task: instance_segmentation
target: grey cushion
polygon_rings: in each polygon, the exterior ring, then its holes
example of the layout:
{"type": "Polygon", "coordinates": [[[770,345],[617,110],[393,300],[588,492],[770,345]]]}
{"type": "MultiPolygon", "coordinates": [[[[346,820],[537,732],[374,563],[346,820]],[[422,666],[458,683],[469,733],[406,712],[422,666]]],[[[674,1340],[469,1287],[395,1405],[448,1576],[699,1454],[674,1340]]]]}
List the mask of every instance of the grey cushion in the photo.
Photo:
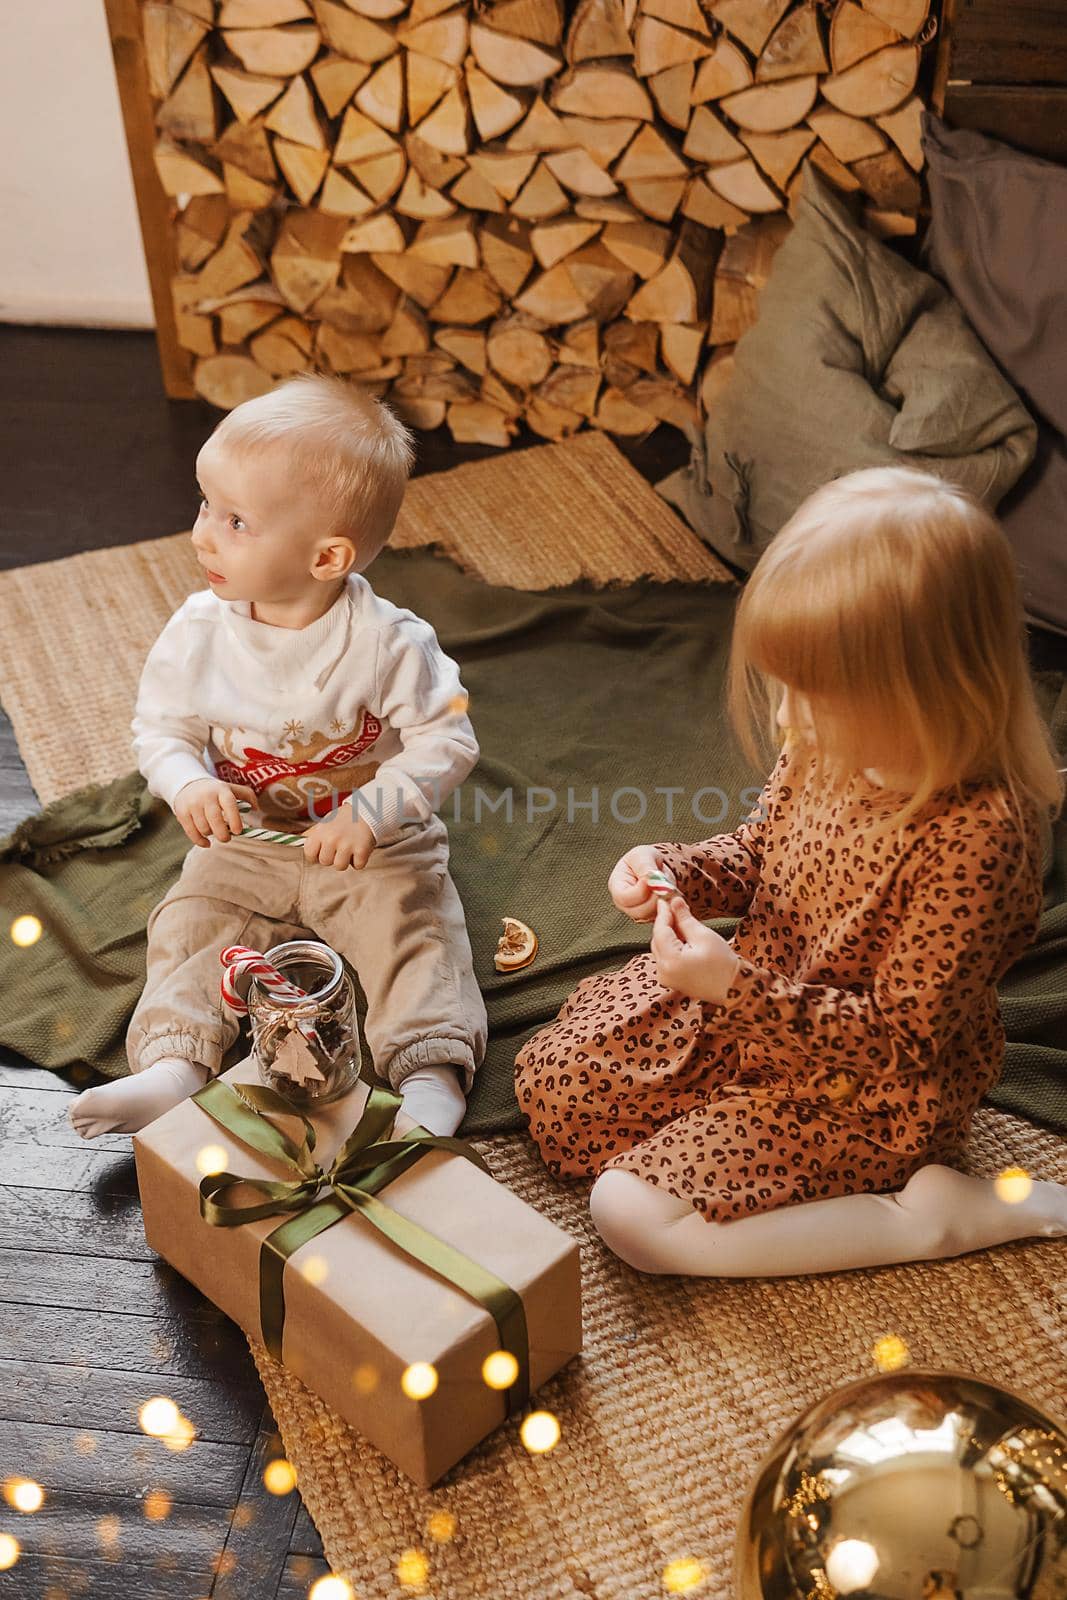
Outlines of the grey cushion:
{"type": "Polygon", "coordinates": [[[943,475],[995,506],[1033,457],[1036,430],[1025,409],[942,286],[865,232],[821,175],[808,164],[794,226],[779,249],[760,303],[758,320],[736,345],[734,372],[693,451],[690,464],[657,486],[716,550],[746,571],[809,493],[831,478],[865,466],[906,463],[943,475]]]}
{"type": "Polygon", "coordinates": [[[928,164],[932,218],[924,250],[931,268],[948,286],[992,355],[1025,399],[1038,424],[1037,457],[999,510],[1019,563],[1026,606],[1032,618],[1067,633],[1067,280],[1067,169],[968,130],[952,130],[934,116],[924,114],[923,142],[928,164]]]}

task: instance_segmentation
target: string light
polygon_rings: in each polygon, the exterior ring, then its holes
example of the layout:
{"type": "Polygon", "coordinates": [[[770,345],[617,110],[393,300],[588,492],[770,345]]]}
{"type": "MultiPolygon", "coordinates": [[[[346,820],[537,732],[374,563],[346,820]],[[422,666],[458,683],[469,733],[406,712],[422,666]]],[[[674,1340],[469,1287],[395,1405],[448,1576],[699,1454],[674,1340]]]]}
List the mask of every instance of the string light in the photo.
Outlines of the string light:
{"type": "Polygon", "coordinates": [[[408,1365],[401,1377],[401,1386],[403,1391],[409,1398],[420,1400],[427,1398],[434,1393],[438,1385],[438,1375],[434,1365],[426,1362],[419,1362],[408,1365]]]}
{"type": "Polygon", "coordinates": [[[106,1549],[113,1549],[118,1545],[121,1527],[120,1521],[117,1515],[109,1514],[97,1519],[97,1533],[99,1542],[106,1549]]]}
{"type": "Polygon", "coordinates": [[[708,1571],[700,1561],[692,1557],[675,1560],[669,1563],[662,1573],[662,1581],[665,1588],[670,1594],[687,1594],[704,1582],[708,1575],[708,1571]]]}
{"type": "Polygon", "coordinates": [[[445,1543],[451,1541],[455,1534],[457,1520],[454,1514],[446,1510],[437,1510],[430,1515],[427,1526],[430,1537],[438,1543],[445,1543]]]}
{"type": "Polygon", "coordinates": [[[482,1377],[487,1386],[499,1390],[510,1387],[517,1379],[519,1368],[518,1361],[510,1351],[498,1350],[487,1357],[482,1366],[482,1377]]]}
{"type": "Polygon", "coordinates": [[[143,1508],[146,1519],[153,1522],[165,1520],[169,1514],[172,1506],[172,1501],[170,1495],[162,1489],[150,1491],[147,1495],[144,1502],[143,1508]]]}
{"type": "Polygon", "coordinates": [[[895,1371],[907,1365],[910,1360],[910,1350],[904,1339],[897,1335],[892,1334],[880,1337],[871,1348],[872,1359],[880,1371],[887,1373],[895,1371]]]}
{"type": "Polygon", "coordinates": [[[547,1453],[558,1443],[561,1433],[560,1425],[557,1419],[552,1413],[543,1410],[530,1413],[524,1420],[520,1428],[520,1437],[527,1450],[535,1454],[547,1453]]]}
{"type": "Polygon", "coordinates": [[[313,1255],[300,1265],[299,1270],[307,1282],[314,1286],[321,1284],[328,1275],[328,1265],[324,1257],[317,1255],[313,1255]]]}
{"type": "Polygon", "coordinates": [[[1034,1184],[1028,1173],[1023,1168],[1013,1167],[1002,1171],[994,1181],[994,1188],[998,1198],[1006,1204],[1018,1204],[1028,1199],[1034,1184]]]}
{"type": "Polygon", "coordinates": [[[196,1155],[195,1162],[198,1172],[204,1177],[217,1175],[226,1170],[227,1162],[227,1155],[225,1149],[219,1144],[210,1144],[201,1148],[196,1155]]]}
{"type": "Polygon", "coordinates": [[[176,1453],[181,1453],[188,1449],[194,1441],[196,1436],[196,1431],[193,1425],[189,1420],[179,1413],[177,1421],[173,1430],[162,1436],[162,1441],[167,1449],[176,1453]]]}
{"type": "Polygon", "coordinates": [[[138,1415],[140,1427],[149,1436],[161,1438],[175,1430],[180,1420],[180,1414],[174,1402],[166,1397],[158,1396],[146,1401],[140,1408],[138,1415]]]}
{"type": "Polygon", "coordinates": [[[0,1570],[8,1570],[17,1563],[20,1553],[20,1546],[18,1540],[10,1534],[2,1533],[0,1537],[0,1570]]]}
{"type": "Polygon", "coordinates": [[[308,1600],[355,1600],[354,1592],[351,1586],[344,1578],[334,1575],[328,1575],[318,1579],[311,1587],[308,1594],[308,1600]]]}
{"type": "Polygon", "coordinates": [[[296,1487],[297,1475],[291,1463],[286,1458],[278,1458],[268,1463],[263,1472],[263,1482],[269,1493],[279,1496],[287,1495],[296,1487]]]}
{"type": "Polygon", "coordinates": [[[41,1485],[32,1480],[13,1476],[5,1481],[3,1487],[4,1498],[14,1509],[27,1514],[36,1512],[43,1503],[45,1496],[41,1485]]]}
{"type": "Polygon", "coordinates": [[[427,1555],[420,1549],[411,1548],[404,1551],[398,1559],[396,1569],[399,1582],[404,1586],[410,1588],[421,1588],[425,1586],[429,1575],[430,1565],[427,1555]]]}
{"type": "Polygon", "coordinates": [[[362,1363],[354,1369],[352,1380],[353,1385],[359,1394],[368,1395],[378,1386],[379,1376],[377,1369],[371,1363],[362,1363]]]}
{"type": "Polygon", "coordinates": [[[38,918],[33,915],[28,914],[17,917],[10,926],[10,936],[13,943],[19,947],[30,947],[40,939],[43,930],[42,925],[38,918]]]}

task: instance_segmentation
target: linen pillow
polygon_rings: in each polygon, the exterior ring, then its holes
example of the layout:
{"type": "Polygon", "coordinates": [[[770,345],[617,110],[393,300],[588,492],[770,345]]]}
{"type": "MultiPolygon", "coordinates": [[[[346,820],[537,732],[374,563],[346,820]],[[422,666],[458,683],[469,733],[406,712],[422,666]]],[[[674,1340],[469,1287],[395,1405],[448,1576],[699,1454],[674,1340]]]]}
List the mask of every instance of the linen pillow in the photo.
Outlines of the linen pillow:
{"type": "Polygon", "coordinates": [[[764,548],[810,492],[830,479],[861,467],[910,463],[952,480],[994,506],[1034,456],[1035,425],[945,289],[863,230],[819,172],[807,164],[793,228],[779,249],[760,301],[758,320],[736,345],[734,371],[703,433],[693,444],[690,464],[656,486],[708,543],[733,564],[750,571],[764,548]]]}
{"type": "Polygon", "coordinates": [[[1025,399],[1039,427],[1036,458],[999,510],[1018,560],[1026,609],[1032,620],[1067,633],[1067,286],[1063,269],[1067,245],[1067,168],[1015,150],[978,132],[952,129],[927,112],[923,119],[923,145],[928,165],[932,217],[923,257],[949,288],[989,351],[1025,399]]]}

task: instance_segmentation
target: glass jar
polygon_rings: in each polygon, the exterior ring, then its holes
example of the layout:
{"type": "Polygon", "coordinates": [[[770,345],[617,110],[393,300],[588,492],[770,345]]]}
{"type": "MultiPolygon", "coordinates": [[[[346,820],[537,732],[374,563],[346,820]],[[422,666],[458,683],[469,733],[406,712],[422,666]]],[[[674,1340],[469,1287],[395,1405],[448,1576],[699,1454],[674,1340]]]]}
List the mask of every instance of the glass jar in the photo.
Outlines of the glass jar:
{"type": "Polygon", "coordinates": [[[272,993],[253,977],[247,999],[254,1052],[262,1081],[295,1105],[325,1104],[338,1098],[353,1088],[360,1074],[361,1055],[353,985],[339,955],[320,940],[293,940],[266,951],[266,958],[288,981],[308,992],[302,997],[288,998],[272,993]]]}

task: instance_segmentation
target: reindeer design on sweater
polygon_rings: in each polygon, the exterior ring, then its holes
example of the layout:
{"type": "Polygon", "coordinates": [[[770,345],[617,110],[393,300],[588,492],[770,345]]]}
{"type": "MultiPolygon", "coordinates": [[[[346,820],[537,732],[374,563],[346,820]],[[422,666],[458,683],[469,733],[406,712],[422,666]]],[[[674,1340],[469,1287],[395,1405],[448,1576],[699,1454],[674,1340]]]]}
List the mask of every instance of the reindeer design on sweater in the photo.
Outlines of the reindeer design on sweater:
{"type": "Polygon", "coordinates": [[[225,759],[216,762],[217,776],[226,782],[246,785],[256,793],[264,817],[292,822],[307,818],[327,819],[343,800],[374,777],[380,763],[361,759],[375,745],[382,731],[382,721],[365,710],[351,726],[335,720],[328,733],[314,730],[305,738],[303,724],[293,718],[285,724],[283,743],[286,754],[261,750],[245,743],[243,728],[212,728],[213,742],[225,759]]]}

